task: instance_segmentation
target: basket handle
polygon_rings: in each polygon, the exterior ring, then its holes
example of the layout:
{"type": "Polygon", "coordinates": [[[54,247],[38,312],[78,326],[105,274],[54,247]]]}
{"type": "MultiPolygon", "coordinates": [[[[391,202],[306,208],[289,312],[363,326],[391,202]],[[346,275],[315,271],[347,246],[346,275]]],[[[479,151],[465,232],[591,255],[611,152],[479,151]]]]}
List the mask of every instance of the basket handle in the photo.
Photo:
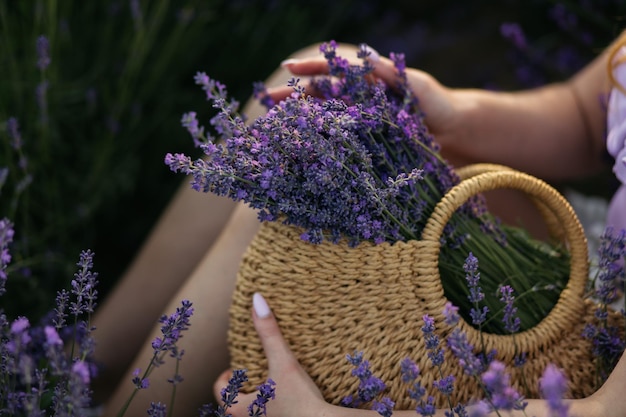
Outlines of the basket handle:
{"type": "MultiPolygon", "coordinates": [[[[540,199],[530,196],[530,200],[534,205],[543,219],[547,226],[548,233],[553,239],[562,241],[564,238],[562,227],[559,221],[554,214],[540,199]]],[[[463,180],[487,172],[501,171],[502,170],[514,171],[514,169],[507,166],[490,163],[476,163],[461,167],[456,170],[457,175],[463,180]]]]}
{"type": "MultiPolygon", "coordinates": [[[[588,257],[586,237],[575,213],[565,198],[551,186],[536,177],[508,168],[490,165],[482,168],[487,172],[473,174],[448,191],[436,206],[422,233],[424,256],[432,262],[422,262],[417,267],[420,274],[433,277],[436,284],[431,290],[440,295],[444,305],[447,300],[444,295],[438,264],[441,245],[440,238],[447,223],[455,211],[471,197],[482,192],[503,188],[519,189],[547,207],[560,223],[571,254],[570,267],[570,277],[555,306],[543,320],[532,328],[513,336],[481,333],[461,318],[459,325],[468,336],[468,341],[476,346],[482,342],[487,349],[495,348],[504,357],[512,358],[516,351],[512,338],[516,337],[517,350],[526,351],[533,351],[550,344],[562,337],[563,332],[567,332],[573,321],[582,316],[584,305],[582,301],[588,280],[588,257]]],[[[432,315],[442,318],[442,306],[437,306],[438,311],[431,311],[432,315]]],[[[467,171],[477,170],[476,166],[467,171]]]]}

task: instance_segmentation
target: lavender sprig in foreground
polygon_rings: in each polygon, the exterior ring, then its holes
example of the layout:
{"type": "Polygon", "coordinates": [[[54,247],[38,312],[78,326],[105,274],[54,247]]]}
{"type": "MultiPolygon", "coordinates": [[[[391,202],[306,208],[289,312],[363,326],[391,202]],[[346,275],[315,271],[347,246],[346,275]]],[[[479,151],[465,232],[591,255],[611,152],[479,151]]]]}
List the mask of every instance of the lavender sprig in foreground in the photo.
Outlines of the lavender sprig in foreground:
{"type": "MultiPolygon", "coordinates": [[[[117,415],[120,417],[124,415],[139,390],[146,389],[149,387],[149,377],[155,368],[163,364],[165,356],[169,354],[173,358],[177,361],[176,370],[178,370],[178,364],[182,357],[183,351],[178,348],[178,341],[183,336],[183,332],[189,329],[190,322],[190,318],[193,314],[192,303],[188,300],[183,300],[180,307],[177,307],[176,311],[169,316],[163,315],[159,321],[161,324],[161,336],[156,337],[152,343],[153,355],[143,374],[138,370],[135,371],[132,382],[135,387],[126,402],[119,411],[117,415]]],[[[177,371],[172,379],[173,387],[171,402],[169,406],[172,410],[174,399],[176,386],[182,379],[177,371]]]]}

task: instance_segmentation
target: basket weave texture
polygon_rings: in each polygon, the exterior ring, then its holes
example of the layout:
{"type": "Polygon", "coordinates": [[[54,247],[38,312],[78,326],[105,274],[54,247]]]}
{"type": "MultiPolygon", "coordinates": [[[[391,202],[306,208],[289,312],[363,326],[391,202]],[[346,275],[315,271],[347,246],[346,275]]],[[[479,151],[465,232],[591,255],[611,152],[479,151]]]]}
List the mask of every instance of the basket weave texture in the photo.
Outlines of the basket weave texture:
{"type": "MultiPolygon", "coordinates": [[[[230,310],[229,345],[232,369],[247,369],[249,380],[246,390],[252,390],[267,379],[267,361],[251,320],[251,301],[253,292],[261,292],[273,310],[285,338],[300,362],[316,383],[327,401],[336,404],[345,396],[356,392],[358,381],[351,374],[352,367],[345,356],[362,350],[374,374],[387,383],[386,395],[396,402],[396,409],[413,409],[415,405],[406,393],[408,386],[401,382],[399,364],[406,356],[415,361],[421,369],[421,382],[435,399],[438,406],[445,406],[444,398],[432,388],[432,382],[440,377],[429,361],[420,328],[426,313],[434,318],[440,340],[445,340],[451,329],[444,324],[443,309],[446,303],[438,267],[441,233],[453,213],[471,196],[494,189],[509,188],[523,191],[549,212],[549,219],[557,219],[571,255],[570,278],[556,305],[544,320],[534,327],[515,336],[480,333],[462,319],[459,324],[473,346],[497,351],[496,358],[506,364],[511,374],[513,385],[529,398],[538,396],[538,381],[547,364],[554,363],[565,371],[570,383],[570,398],[592,394],[596,382],[590,342],[581,338],[585,324],[593,321],[593,305],[583,299],[588,277],[587,243],[581,227],[571,207],[560,194],[546,183],[526,174],[501,167],[488,165],[473,167],[466,173],[467,178],[448,192],[435,208],[419,240],[375,245],[365,242],[353,249],[345,242],[314,245],[300,240],[300,230],[277,222],[264,222],[243,257],[230,310]],[[527,362],[522,369],[513,367],[513,359],[518,352],[527,352],[527,362]]],[[[464,402],[484,396],[475,380],[464,372],[446,348],[443,374],[456,376],[454,402],[464,402]]]]}

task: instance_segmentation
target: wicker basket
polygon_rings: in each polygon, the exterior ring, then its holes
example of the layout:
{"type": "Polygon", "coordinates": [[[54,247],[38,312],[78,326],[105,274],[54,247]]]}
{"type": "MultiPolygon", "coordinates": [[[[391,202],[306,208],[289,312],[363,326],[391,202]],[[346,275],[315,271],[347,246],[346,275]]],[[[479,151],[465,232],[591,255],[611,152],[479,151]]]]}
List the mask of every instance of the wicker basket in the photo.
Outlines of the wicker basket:
{"type": "MultiPolygon", "coordinates": [[[[424,314],[434,317],[440,338],[444,339],[451,330],[444,324],[442,311],[446,302],[438,268],[441,233],[453,213],[471,196],[494,189],[507,188],[522,190],[544,208],[548,221],[557,221],[571,253],[570,279],[558,302],[546,318],[533,328],[514,337],[482,333],[482,341],[487,350],[497,349],[497,359],[509,365],[514,385],[521,390],[521,370],[511,366],[517,351],[527,352],[528,358],[523,370],[530,392],[522,390],[528,397],[537,395],[538,380],[547,363],[553,363],[565,370],[570,381],[570,397],[588,396],[594,389],[595,371],[588,342],[580,337],[585,323],[593,320],[593,305],[582,300],[588,277],[588,259],[586,238],[575,214],[565,199],[547,184],[531,176],[498,166],[482,165],[469,168],[463,173],[467,178],[447,193],[436,207],[425,228],[421,240],[376,245],[364,243],[353,249],[345,243],[312,245],[301,240],[297,229],[276,222],[264,223],[243,257],[230,312],[229,347],[233,369],[247,369],[250,382],[247,389],[252,389],[265,380],[267,363],[251,320],[251,299],[254,292],[261,292],[268,301],[288,343],[303,366],[320,388],[327,401],[338,404],[342,397],[356,392],[358,381],[351,374],[352,367],[345,356],[362,350],[369,361],[373,372],[388,385],[387,395],[396,402],[396,409],[410,409],[415,406],[406,394],[407,386],[401,382],[399,362],[406,357],[415,360],[421,369],[422,383],[434,395],[438,405],[443,405],[443,398],[430,388],[436,376],[428,361],[420,329],[424,314]]],[[[443,373],[455,375],[457,381],[453,400],[465,402],[482,394],[474,380],[463,372],[447,350],[443,373]]],[[[480,346],[481,334],[465,321],[461,320],[460,325],[474,346],[480,346]]]]}

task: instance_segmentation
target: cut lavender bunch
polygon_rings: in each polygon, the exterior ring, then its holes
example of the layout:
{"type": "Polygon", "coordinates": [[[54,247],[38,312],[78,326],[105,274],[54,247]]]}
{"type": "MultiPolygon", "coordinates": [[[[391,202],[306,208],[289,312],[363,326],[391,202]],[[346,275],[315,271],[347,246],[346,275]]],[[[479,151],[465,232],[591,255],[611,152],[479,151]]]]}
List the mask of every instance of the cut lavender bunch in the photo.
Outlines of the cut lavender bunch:
{"type": "MultiPolygon", "coordinates": [[[[436,204],[461,179],[440,154],[438,145],[426,126],[416,98],[408,86],[403,54],[391,54],[399,74],[399,84],[391,87],[368,77],[372,70],[366,46],[362,45],[358,54],[362,64],[354,64],[336,55],[336,44],[332,42],[322,45],[321,50],[329,64],[330,75],[313,79],[310,88],[316,95],[307,95],[296,79],[290,82],[294,90],[289,98],[274,104],[259,85],[255,85],[255,95],[270,108],[267,113],[248,124],[238,112],[238,103],[229,100],[226,87],[201,72],[195,78],[218,113],[209,121],[216,135],[212,136],[191,111],[181,121],[206,156],[193,161],[188,155],[167,153],[165,161],[171,170],[192,176],[191,185],[195,190],[229,197],[255,208],[261,221],[278,221],[301,228],[303,240],[313,243],[346,241],[354,248],[366,240],[375,244],[418,239],[436,204]]],[[[553,291],[534,292],[519,310],[520,330],[528,329],[543,319],[555,304],[569,274],[569,254],[559,246],[535,241],[521,229],[499,224],[487,211],[483,198],[478,196],[469,199],[453,216],[444,229],[439,265],[446,296],[458,307],[466,320],[472,305],[468,300],[462,272],[458,268],[470,251],[484,261],[482,285],[486,309],[502,313],[498,288],[505,283],[521,296],[539,288],[549,288],[553,291]]],[[[501,320],[492,320],[481,329],[493,333],[508,333],[501,320]]]]}

